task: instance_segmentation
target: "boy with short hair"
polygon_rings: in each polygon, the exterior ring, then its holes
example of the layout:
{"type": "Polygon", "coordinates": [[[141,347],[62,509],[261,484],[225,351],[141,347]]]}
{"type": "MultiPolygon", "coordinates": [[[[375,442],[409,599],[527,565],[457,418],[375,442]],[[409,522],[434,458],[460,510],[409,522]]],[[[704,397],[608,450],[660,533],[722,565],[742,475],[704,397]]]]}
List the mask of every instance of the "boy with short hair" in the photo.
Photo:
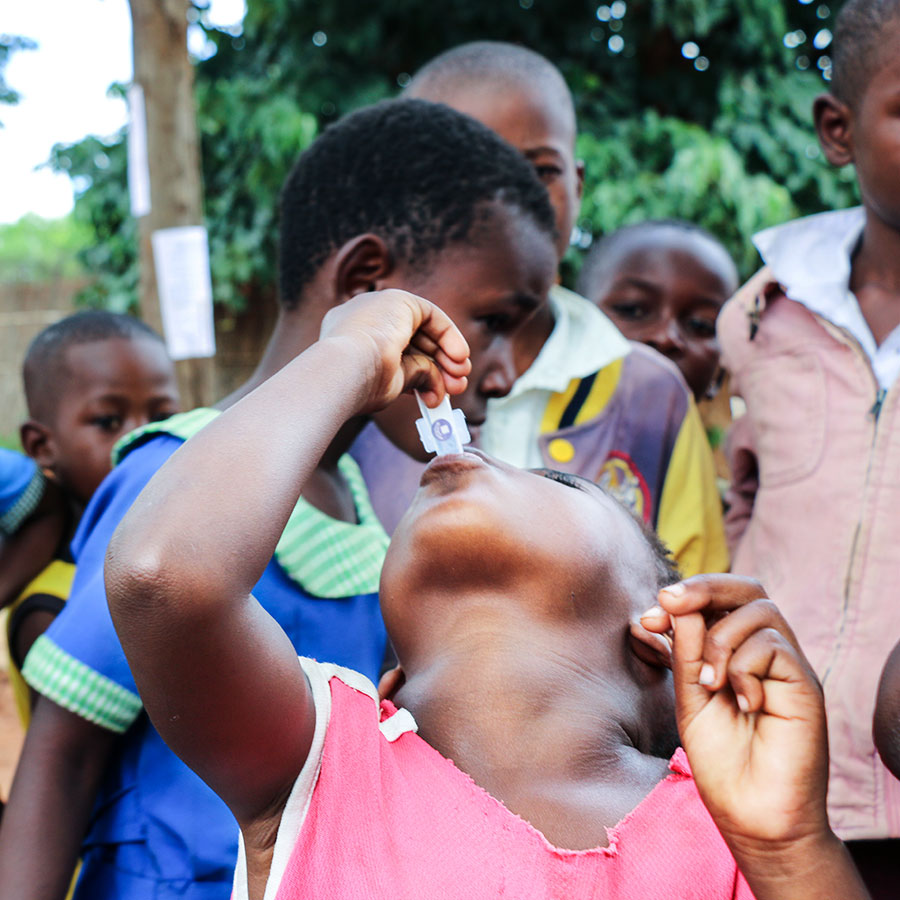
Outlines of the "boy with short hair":
{"type": "Polygon", "coordinates": [[[820,214],[769,229],[754,238],[765,265],[724,308],[718,323],[724,363],[748,409],[732,430],[734,487],[728,522],[736,572],[755,575],[777,596],[824,685],[831,744],[830,816],[839,835],[868,856],[864,875],[881,876],[896,892],[900,829],[900,785],[879,762],[872,742],[872,715],[879,675],[900,630],[900,609],[893,595],[900,578],[897,538],[900,522],[900,390],[900,142],[896,101],[900,94],[900,3],[895,0],[848,0],[836,23],[831,90],[815,99],[813,112],[820,145],[831,164],[855,166],[863,207],[820,214]]]}
{"type": "MultiPolygon", "coordinates": [[[[641,518],[656,528],[685,574],[726,570],[728,565],[712,457],[693,401],[676,370],[658,355],[640,345],[630,344],[592,304],[557,285],[550,292],[549,303],[530,320],[516,361],[519,378],[506,398],[493,400],[479,434],[480,447],[504,460],[521,466],[549,466],[585,476],[609,489],[641,518]]],[[[558,258],[564,255],[580,204],[584,172],[574,155],[576,125],[573,98],[561,74],[548,60],[527,48],[486,40],[456,47],[430,61],[415,75],[404,95],[442,102],[485,123],[528,158],[548,190],[556,217],[558,258]]],[[[355,450],[379,514],[390,532],[412,498],[421,470],[398,455],[373,429],[368,429],[355,450]]]]}
{"type": "Polygon", "coordinates": [[[661,353],[678,366],[698,404],[707,396],[719,369],[719,350],[716,334],[716,319],[721,308],[738,288],[738,272],[725,247],[705,229],[683,220],[665,219],[645,221],[623,227],[603,237],[587,254],[579,274],[578,291],[599,307],[628,339],[644,343],[661,353]]]}
{"type": "Polygon", "coordinates": [[[739,277],[733,261],[724,246],[707,230],[681,219],[648,220],[625,226],[603,237],[590,251],[584,260],[577,283],[580,293],[600,308],[628,339],[646,344],[677,364],[694,396],[714,457],[721,493],[730,486],[730,474],[723,446],[731,415],[727,390],[720,392],[727,376],[719,364],[720,351],[716,334],[716,320],[722,306],[736,291],[739,277]]]}
{"type": "Polygon", "coordinates": [[[111,450],[118,439],[136,428],[165,419],[179,411],[179,402],[174,368],[160,336],[141,321],[129,316],[102,311],[88,311],[71,315],[45,328],[31,341],[24,360],[23,378],[29,418],[20,428],[22,447],[52,482],[61,489],[68,508],[68,524],[55,558],[28,584],[10,608],[7,626],[11,681],[20,717],[27,724],[30,717],[29,693],[20,671],[30,647],[62,610],[70,591],[75,568],[67,547],[86,504],[111,468],[111,450]]]}
{"type": "MultiPolygon", "coordinates": [[[[434,103],[391,101],[358,111],[326,130],[300,158],[286,181],[282,198],[280,265],[281,314],[255,375],[223,407],[258,388],[317,339],[324,315],[350,298],[373,289],[408,286],[427,293],[459,321],[473,350],[469,386],[459,404],[471,421],[483,418],[487,398],[506,392],[514,381],[513,357],[518,325],[543,302],[555,269],[553,213],[541,184],[521,157],[480,124],[434,103]]],[[[102,563],[112,531],[145,484],[186,440],[217,417],[218,410],[198,410],[129,437],[118,453],[125,456],[97,494],[76,541],[78,573],[69,607],[33,650],[25,666],[32,684],[46,695],[38,703],[0,837],[0,892],[5,900],[59,899],[83,834],[88,830],[76,900],[178,896],[187,900],[225,900],[230,895],[238,829],[224,803],[171,753],[147,718],[108,614],[102,563]],[[58,676],[75,672],[77,690],[87,681],[94,704],[58,676]],[[75,604],[93,623],[89,632],[74,618],[75,604]]],[[[388,540],[370,507],[360,473],[344,452],[368,417],[361,415],[328,444],[286,521],[279,524],[279,546],[264,559],[254,593],[298,651],[378,675],[387,645],[376,589],[388,540]]],[[[235,468],[235,480],[260,490],[255,502],[267,506],[268,461],[255,434],[243,434],[259,465],[235,468]]],[[[251,552],[244,528],[228,531],[236,557],[251,552]]],[[[427,347],[404,358],[408,376],[426,363],[427,347]]],[[[344,402],[325,391],[318,403],[344,402]]],[[[417,436],[409,450],[423,454],[417,436]]]]}

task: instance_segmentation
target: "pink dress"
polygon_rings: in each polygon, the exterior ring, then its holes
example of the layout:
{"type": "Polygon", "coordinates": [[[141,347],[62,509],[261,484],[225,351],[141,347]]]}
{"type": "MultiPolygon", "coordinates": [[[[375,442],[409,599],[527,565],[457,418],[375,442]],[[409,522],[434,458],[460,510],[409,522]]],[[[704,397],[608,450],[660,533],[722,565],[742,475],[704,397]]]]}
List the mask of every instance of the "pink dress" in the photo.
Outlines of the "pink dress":
{"type": "MultiPolygon", "coordinates": [[[[629,898],[635,900],[751,900],[753,896],[697,793],[683,751],[677,751],[670,763],[671,773],[609,833],[609,847],[575,851],[557,848],[529,823],[514,814],[418,736],[412,714],[385,701],[379,707],[374,686],[357,672],[303,660],[318,710],[313,749],[287,803],[277,838],[265,900],[428,900],[475,900],[553,898],[565,900],[629,898]]],[[[234,900],[247,899],[246,865],[242,843],[235,880],[234,900]]]]}

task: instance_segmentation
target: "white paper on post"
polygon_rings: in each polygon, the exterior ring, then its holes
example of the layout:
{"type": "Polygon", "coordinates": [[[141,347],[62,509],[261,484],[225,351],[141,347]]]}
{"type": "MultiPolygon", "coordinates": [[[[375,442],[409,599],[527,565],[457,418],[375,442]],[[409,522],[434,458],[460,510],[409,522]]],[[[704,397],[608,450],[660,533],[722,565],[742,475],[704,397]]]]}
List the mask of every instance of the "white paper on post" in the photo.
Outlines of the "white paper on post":
{"type": "Polygon", "coordinates": [[[131,214],[136,218],[146,215],[151,211],[150,177],[148,160],[146,118],[143,89],[139,84],[132,84],[127,90],[127,98],[129,113],[129,124],[127,145],[128,155],[128,164],[127,169],[131,214]]]}
{"type": "Polygon", "coordinates": [[[212,294],[207,231],[204,226],[189,226],[157,230],[151,236],[159,298],[167,348],[170,355],[175,360],[213,356],[215,352],[212,294]]]}

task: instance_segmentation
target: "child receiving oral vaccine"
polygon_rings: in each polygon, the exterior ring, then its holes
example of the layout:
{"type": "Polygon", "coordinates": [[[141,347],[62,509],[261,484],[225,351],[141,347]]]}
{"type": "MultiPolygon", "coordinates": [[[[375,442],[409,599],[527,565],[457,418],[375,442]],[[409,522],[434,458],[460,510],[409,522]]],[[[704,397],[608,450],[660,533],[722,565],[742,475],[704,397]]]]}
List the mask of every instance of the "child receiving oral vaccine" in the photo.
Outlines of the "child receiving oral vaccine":
{"type": "Polygon", "coordinates": [[[446,395],[463,391],[469,367],[466,341],[441,309],[414,295],[389,291],[358,296],[327,315],[319,341],[202,431],[160,470],[127,514],[109,547],[106,572],[111,613],[149,715],[171,747],[221,795],[240,823],[243,838],[233,894],[239,900],[296,900],[307,897],[396,898],[597,897],[792,900],[867,897],[825,814],[827,754],[821,692],[788,626],[754,581],[710,575],[680,583],[658,541],[612,498],[591,482],[518,469],[479,453],[441,455],[426,468],[419,491],[395,533],[381,575],[381,609],[400,664],[376,687],[355,671],[298,657],[289,641],[250,593],[306,480],[344,422],[388,405],[404,390],[419,389],[431,415],[446,395]],[[671,725],[677,721],[683,749],[671,753],[671,725]]]}

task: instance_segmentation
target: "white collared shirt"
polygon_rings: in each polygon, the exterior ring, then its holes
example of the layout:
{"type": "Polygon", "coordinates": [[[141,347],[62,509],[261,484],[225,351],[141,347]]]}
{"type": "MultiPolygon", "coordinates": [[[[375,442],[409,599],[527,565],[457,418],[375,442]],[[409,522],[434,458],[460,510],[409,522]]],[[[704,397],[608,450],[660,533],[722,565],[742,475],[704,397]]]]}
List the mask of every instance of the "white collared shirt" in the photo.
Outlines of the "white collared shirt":
{"type": "Polygon", "coordinates": [[[552,394],[563,391],[574,378],[582,378],[592,374],[627,354],[630,349],[629,343],[612,323],[597,307],[581,296],[557,285],[551,289],[549,299],[555,322],[552,332],[529,369],[516,381],[509,395],[489,401],[487,415],[481,436],[481,445],[485,451],[508,463],[528,469],[543,465],[537,440],[546,406],[552,394]]]}
{"type": "Polygon", "coordinates": [[[878,346],[854,294],[850,291],[851,258],[864,227],[865,215],[862,206],[849,209],[827,212],[795,220],[763,231],[754,236],[753,241],[763,259],[789,298],[804,305],[811,311],[844,329],[859,343],[868,357],[880,389],[889,390],[900,373],[900,326],[896,327],[878,346]]]}

